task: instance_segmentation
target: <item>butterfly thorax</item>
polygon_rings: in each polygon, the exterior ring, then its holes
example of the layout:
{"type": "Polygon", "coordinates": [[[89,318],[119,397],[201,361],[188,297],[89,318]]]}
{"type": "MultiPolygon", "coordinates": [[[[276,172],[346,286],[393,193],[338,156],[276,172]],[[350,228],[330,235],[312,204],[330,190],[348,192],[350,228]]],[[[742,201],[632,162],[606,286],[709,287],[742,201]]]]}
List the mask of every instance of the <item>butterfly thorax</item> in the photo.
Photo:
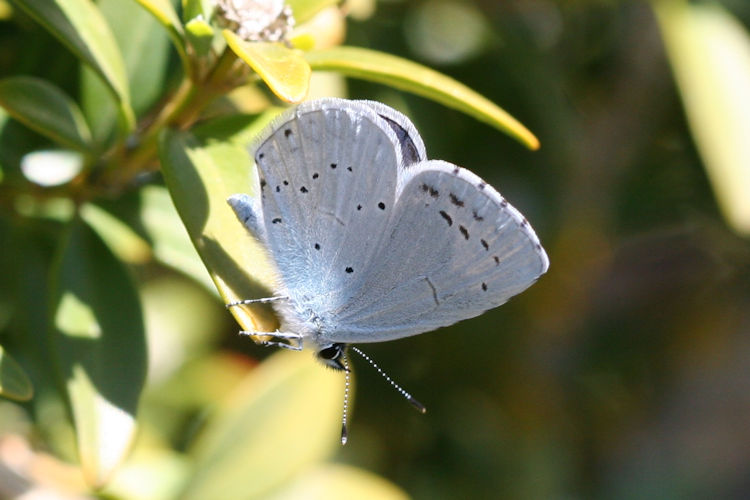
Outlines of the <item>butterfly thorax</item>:
{"type": "Polygon", "coordinates": [[[329,347],[334,344],[330,339],[330,334],[334,331],[328,318],[317,310],[312,304],[291,299],[273,304],[281,323],[279,331],[294,333],[300,335],[303,347],[313,349],[318,352],[329,347]]]}

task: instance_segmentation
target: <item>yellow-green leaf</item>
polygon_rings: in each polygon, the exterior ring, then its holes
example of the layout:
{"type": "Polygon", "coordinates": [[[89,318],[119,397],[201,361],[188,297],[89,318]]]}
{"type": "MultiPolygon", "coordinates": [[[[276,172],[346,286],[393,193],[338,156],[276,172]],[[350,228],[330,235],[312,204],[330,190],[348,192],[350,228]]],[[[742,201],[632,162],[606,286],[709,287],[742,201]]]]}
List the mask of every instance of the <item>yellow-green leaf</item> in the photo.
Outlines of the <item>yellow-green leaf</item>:
{"type": "Polygon", "coordinates": [[[213,27],[203,19],[199,18],[195,18],[188,22],[185,27],[187,36],[198,57],[202,57],[208,54],[211,48],[215,35],[213,27]]]}
{"type": "Polygon", "coordinates": [[[210,290],[216,290],[188,235],[165,187],[152,185],[143,188],[129,196],[112,202],[100,201],[98,205],[86,204],[81,207],[81,216],[102,238],[120,259],[129,262],[142,263],[153,258],[196,280],[210,290]]]}
{"type": "Polygon", "coordinates": [[[678,0],[653,2],[667,51],[684,105],[689,125],[721,208],[728,222],[740,233],[750,236],[750,35],[740,22],[717,3],[695,3],[678,0]]]}
{"type": "Polygon", "coordinates": [[[0,80],[0,106],[4,107],[10,115],[36,131],[65,146],[82,151],[88,151],[91,147],[91,133],[81,111],[75,102],[56,86],[44,80],[34,77],[18,76],[0,80]]]}
{"type": "Polygon", "coordinates": [[[186,22],[200,16],[207,20],[211,17],[214,7],[213,0],[182,0],[182,12],[183,18],[186,22]]]}
{"type": "Polygon", "coordinates": [[[275,354],[250,373],[246,378],[215,411],[190,452],[195,459],[195,471],[180,498],[191,499],[220,498],[226,500],[268,497],[269,492],[285,485],[311,465],[326,458],[340,446],[339,436],[344,377],[342,373],[325,369],[307,352],[282,351],[275,354]]]}
{"type": "Polygon", "coordinates": [[[338,4],[340,0],[288,0],[287,3],[292,10],[293,15],[297,24],[303,23],[310,19],[321,10],[332,5],[338,4]]]}
{"type": "MultiPolygon", "coordinates": [[[[160,138],[159,152],[164,176],[173,201],[193,243],[207,268],[221,297],[226,303],[237,300],[267,296],[275,275],[264,248],[247,233],[227,204],[226,199],[236,193],[253,193],[256,173],[246,145],[270,120],[275,114],[269,113],[260,117],[237,115],[207,123],[191,132],[168,131],[160,138]]],[[[244,330],[271,332],[278,325],[269,307],[243,308],[236,307],[231,311],[244,330]]]]}
{"type": "Polygon", "coordinates": [[[136,432],[136,411],[146,372],[146,353],[145,332],[138,294],[124,267],[91,229],[79,220],[73,220],[52,275],[53,321],[53,350],[68,399],[75,429],[79,458],[85,478],[94,487],[102,487],[126,456],[136,432]]]}
{"type": "Polygon", "coordinates": [[[177,13],[174,8],[170,0],[135,0],[147,10],[165,27],[174,46],[177,51],[183,66],[183,70],[187,73],[189,69],[189,60],[186,53],[185,42],[185,31],[177,13]]]}
{"type": "MultiPolygon", "coordinates": [[[[131,104],[136,115],[141,115],[154,106],[155,102],[163,97],[171,53],[167,34],[155,17],[133,0],[98,0],[97,6],[109,25],[121,51],[125,66],[132,98],[131,104]]],[[[117,125],[118,111],[117,104],[106,86],[95,72],[84,66],[81,73],[80,86],[80,98],[81,106],[94,135],[96,142],[103,143],[112,138],[112,133],[117,125]]]]}
{"type": "Polygon", "coordinates": [[[310,65],[306,62],[303,51],[286,47],[282,42],[246,42],[234,33],[228,30],[224,30],[223,35],[232,51],[252,68],[268,86],[274,94],[284,101],[292,103],[301,102],[307,94],[311,72],[310,65]]]}
{"type": "Polygon", "coordinates": [[[428,98],[468,114],[501,130],[531,149],[538,149],[539,140],[525,127],[508,113],[489,100],[454,79],[419,64],[396,56],[362,48],[344,46],[307,52],[305,56],[313,70],[335,71],[348,76],[378,82],[428,98]]]}
{"type": "Polygon", "coordinates": [[[27,375],[20,366],[4,349],[0,344],[0,395],[13,400],[24,401],[31,399],[33,392],[33,387],[27,375]]]}
{"type": "Polygon", "coordinates": [[[122,120],[126,130],[132,130],[135,124],[134,114],[131,108],[128,84],[123,59],[108,25],[98,8],[91,0],[16,0],[18,4],[65,45],[80,59],[91,67],[106,83],[117,99],[122,120]]]}
{"type": "Polygon", "coordinates": [[[347,500],[351,499],[364,500],[408,500],[408,495],[398,487],[384,479],[369,472],[349,466],[340,464],[323,464],[309,469],[289,483],[279,492],[270,496],[271,500],[347,500]]]}

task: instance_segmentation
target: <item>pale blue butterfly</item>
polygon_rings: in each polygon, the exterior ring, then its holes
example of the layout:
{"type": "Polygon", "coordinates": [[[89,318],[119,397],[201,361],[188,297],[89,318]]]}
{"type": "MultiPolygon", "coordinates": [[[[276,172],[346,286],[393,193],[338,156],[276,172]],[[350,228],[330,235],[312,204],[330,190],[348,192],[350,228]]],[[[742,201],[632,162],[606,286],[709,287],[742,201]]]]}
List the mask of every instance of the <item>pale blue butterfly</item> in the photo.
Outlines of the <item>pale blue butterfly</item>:
{"type": "MultiPolygon", "coordinates": [[[[261,343],[300,351],[307,344],[316,350],[317,357],[330,367],[349,372],[345,351],[350,344],[391,340],[422,333],[482,314],[531,286],[548,268],[549,260],[529,222],[494,189],[470,171],[441,160],[427,160],[423,142],[412,123],[398,111],[377,102],[327,98],[304,103],[282,114],[261,136],[254,151],[258,174],[255,195],[235,194],[227,200],[244,226],[265,246],[280,276],[273,297],[240,301],[227,306],[271,301],[282,323],[277,332],[242,332],[252,335],[270,335],[274,340],[261,343]]],[[[425,408],[386,376],[390,383],[423,412],[425,408]]],[[[346,400],[342,441],[346,440],[346,400]]],[[[351,347],[379,370],[359,349],[351,347]]]]}

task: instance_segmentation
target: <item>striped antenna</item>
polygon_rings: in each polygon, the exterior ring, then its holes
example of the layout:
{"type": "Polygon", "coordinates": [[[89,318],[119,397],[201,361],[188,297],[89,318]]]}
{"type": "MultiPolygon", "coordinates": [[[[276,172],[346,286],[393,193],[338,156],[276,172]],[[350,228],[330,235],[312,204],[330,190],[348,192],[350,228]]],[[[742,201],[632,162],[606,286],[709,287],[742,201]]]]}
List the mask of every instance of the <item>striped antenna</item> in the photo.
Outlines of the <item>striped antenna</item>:
{"type": "MultiPolygon", "coordinates": [[[[371,358],[355,346],[349,346],[353,351],[357,353],[367,361],[372,366],[376,369],[379,374],[383,376],[386,380],[393,387],[422,414],[426,413],[426,407],[423,405],[390,378],[371,358]]],[[[348,389],[348,366],[347,368],[347,391],[348,389]]]]}
{"type": "Polygon", "coordinates": [[[342,446],[346,444],[348,437],[347,421],[348,417],[348,408],[350,385],[350,370],[345,352],[342,351],[342,363],[345,369],[345,384],[342,419],[341,440],[342,446]]]}

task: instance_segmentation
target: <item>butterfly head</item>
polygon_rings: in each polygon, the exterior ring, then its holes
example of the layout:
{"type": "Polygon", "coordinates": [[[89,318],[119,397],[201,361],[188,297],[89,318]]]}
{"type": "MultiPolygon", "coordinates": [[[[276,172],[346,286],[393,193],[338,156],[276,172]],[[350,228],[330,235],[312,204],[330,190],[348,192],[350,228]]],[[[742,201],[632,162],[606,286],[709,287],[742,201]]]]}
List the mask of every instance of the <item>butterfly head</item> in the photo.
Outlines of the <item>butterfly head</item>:
{"type": "Polygon", "coordinates": [[[345,363],[345,352],[347,345],[343,343],[332,343],[321,345],[315,356],[327,366],[335,370],[342,371],[349,371],[348,367],[345,363]]]}

